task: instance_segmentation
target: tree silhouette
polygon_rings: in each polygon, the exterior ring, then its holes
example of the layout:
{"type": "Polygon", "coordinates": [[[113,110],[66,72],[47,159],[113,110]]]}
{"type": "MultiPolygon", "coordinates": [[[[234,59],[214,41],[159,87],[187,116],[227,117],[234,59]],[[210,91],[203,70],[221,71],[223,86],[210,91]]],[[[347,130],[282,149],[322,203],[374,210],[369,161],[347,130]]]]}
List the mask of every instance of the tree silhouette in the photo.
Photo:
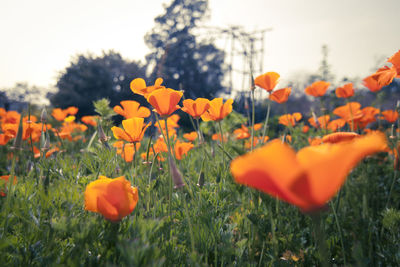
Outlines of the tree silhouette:
{"type": "Polygon", "coordinates": [[[107,97],[111,102],[111,106],[118,104],[121,100],[132,99],[143,101],[140,97],[134,95],[130,89],[130,84],[131,80],[137,77],[145,77],[145,68],[138,62],[130,61],[125,61],[120,54],[113,51],[103,52],[102,56],[85,55],[81,54],[76,56],[65,70],[61,72],[58,80],[56,86],[60,91],[50,96],[51,104],[56,107],[65,108],[69,106],[75,106],[79,108],[79,115],[93,114],[93,108],[92,101],[107,97]]]}
{"type": "Polygon", "coordinates": [[[157,77],[163,77],[165,86],[177,89],[181,88],[185,90],[185,96],[191,98],[202,97],[211,98],[224,89],[221,83],[223,76],[224,53],[212,44],[198,41],[196,37],[192,32],[198,25],[199,22],[207,16],[208,4],[207,0],[194,1],[188,0],[174,0],[169,6],[165,7],[165,13],[155,18],[155,26],[145,37],[146,43],[152,51],[147,57],[148,62],[153,66],[152,75],[153,80],[157,77]]]}

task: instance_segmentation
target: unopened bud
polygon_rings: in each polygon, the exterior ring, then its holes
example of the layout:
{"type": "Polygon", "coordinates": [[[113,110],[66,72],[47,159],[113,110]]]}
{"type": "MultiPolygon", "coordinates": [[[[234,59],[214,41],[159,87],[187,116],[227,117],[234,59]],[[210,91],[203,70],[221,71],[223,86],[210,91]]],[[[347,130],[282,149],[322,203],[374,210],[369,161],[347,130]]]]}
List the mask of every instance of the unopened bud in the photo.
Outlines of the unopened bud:
{"type": "Polygon", "coordinates": [[[44,142],[42,148],[41,146],[42,151],[48,150],[50,147],[50,137],[48,133],[46,133],[46,138],[44,142]]]}
{"type": "Polygon", "coordinates": [[[184,182],[183,181],[182,176],[175,163],[171,156],[169,156],[169,162],[171,173],[172,178],[174,185],[174,189],[178,189],[185,186],[184,182]]]}
{"type": "Polygon", "coordinates": [[[101,125],[101,123],[98,123],[97,127],[98,129],[98,135],[99,139],[102,143],[107,141],[107,138],[101,125]]]}
{"type": "Polygon", "coordinates": [[[21,148],[22,141],[23,125],[23,120],[22,122],[23,117],[21,113],[19,124],[18,127],[18,131],[16,136],[14,140],[13,147],[16,150],[21,148]]]}
{"type": "Polygon", "coordinates": [[[41,113],[41,122],[44,123],[47,121],[47,112],[45,108],[44,107],[41,113]]]}

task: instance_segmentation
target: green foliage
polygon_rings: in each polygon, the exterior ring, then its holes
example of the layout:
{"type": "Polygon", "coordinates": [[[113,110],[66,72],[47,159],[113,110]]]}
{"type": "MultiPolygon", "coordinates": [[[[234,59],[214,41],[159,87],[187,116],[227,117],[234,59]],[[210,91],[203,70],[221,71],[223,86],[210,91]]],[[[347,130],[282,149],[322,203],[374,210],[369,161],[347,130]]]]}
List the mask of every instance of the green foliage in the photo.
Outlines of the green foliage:
{"type": "MultiPolygon", "coordinates": [[[[208,141],[201,146],[197,145],[177,165],[182,174],[186,187],[174,191],[169,200],[169,179],[167,162],[157,162],[150,156],[151,165],[142,163],[141,157],[136,157],[136,163],[126,163],[114,150],[111,142],[109,150],[95,139],[89,149],[85,149],[88,144],[64,139],[62,151],[47,158],[34,159],[27,141],[22,144],[23,151],[15,153],[18,158],[16,166],[17,184],[7,191],[9,197],[0,197],[0,261],[7,266],[23,265],[36,266],[70,265],[175,266],[320,266],[311,216],[300,212],[297,208],[255,190],[236,184],[230,174],[228,157],[223,158],[223,154],[214,141],[208,141]],[[99,214],[85,210],[84,193],[87,185],[100,175],[111,177],[125,176],[139,191],[139,200],[133,213],[116,223],[108,222],[99,214]],[[197,186],[199,174],[203,175],[205,184],[201,187],[197,186]],[[193,241],[195,250],[190,249],[193,241]]],[[[398,266],[400,262],[398,238],[399,234],[400,214],[396,204],[400,194],[398,185],[394,185],[389,210],[385,208],[393,176],[392,160],[388,160],[387,154],[379,154],[365,160],[352,172],[338,196],[332,200],[342,229],[344,248],[344,255],[334,214],[328,209],[320,213],[331,265],[343,266],[345,256],[347,265],[398,266]]],[[[245,121],[243,116],[233,112],[223,121],[223,131],[229,133],[245,121]]],[[[289,131],[292,136],[295,149],[306,146],[308,136],[302,132],[300,124],[289,131]]],[[[235,156],[244,152],[239,143],[230,140],[223,145],[228,153],[235,156]]],[[[10,149],[9,145],[1,147],[2,174],[6,174],[11,162],[6,156],[10,149]]],[[[148,139],[142,141],[138,154],[147,152],[148,139]]],[[[100,110],[107,109],[107,101],[103,100],[95,105],[100,110]]],[[[313,135],[322,135],[319,131],[311,130],[313,135]]],[[[208,123],[202,123],[203,130],[209,127],[208,123]]],[[[209,134],[216,131],[210,127],[209,134]]]]}

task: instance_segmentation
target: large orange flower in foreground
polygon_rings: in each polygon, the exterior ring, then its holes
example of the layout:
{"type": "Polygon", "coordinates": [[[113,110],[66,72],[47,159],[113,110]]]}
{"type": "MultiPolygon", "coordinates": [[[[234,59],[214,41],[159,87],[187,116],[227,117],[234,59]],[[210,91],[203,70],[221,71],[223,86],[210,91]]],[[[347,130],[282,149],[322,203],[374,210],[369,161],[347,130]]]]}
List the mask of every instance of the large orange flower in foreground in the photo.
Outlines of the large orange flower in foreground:
{"type": "Polygon", "coordinates": [[[273,141],[263,147],[252,152],[239,157],[233,160],[231,164],[231,171],[236,182],[262,191],[287,202],[297,206],[304,212],[316,211],[326,204],[337,192],[345,181],[348,174],[358,163],[363,158],[374,153],[387,149],[386,139],[383,133],[374,133],[353,140],[353,141],[305,147],[296,153],[288,145],[284,144],[279,140],[273,141]]]}
{"type": "Polygon", "coordinates": [[[130,89],[131,87],[132,92],[137,94],[142,95],[146,98],[147,98],[150,93],[158,89],[165,88],[165,87],[161,85],[163,81],[163,79],[161,78],[157,78],[153,86],[146,86],[146,83],[144,79],[140,78],[135,78],[137,79],[132,80],[130,84],[130,89]]]}
{"type": "Polygon", "coordinates": [[[119,177],[114,179],[108,178],[104,176],[100,176],[98,180],[92,182],[87,186],[84,194],[85,196],[85,210],[100,213],[107,219],[115,222],[119,221],[124,217],[132,213],[138,201],[138,191],[136,187],[132,187],[129,181],[126,180],[124,176],[119,177]]]}
{"type": "Polygon", "coordinates": [[[120,101],[121,106],[117,105],[112,109],[118,114],[125,117],[127,119],[131,118],[136,117],[146,118],[150,116],[151,113],[149,109],[140,105],[137,101],[131,100],[120,101]]]}
{"type": "Polygon", "coordinates": [[[184,100],[183,103],[182,111],[186,112],[194,118],[197,119],[205,113],[208,109],[210,107],[209,100],[204,98],[197,98],[196,100],[188,99],[184,100]]]}
{"type": "Polygon", "coordinates": [[[278,73],[274,72],[267,72],[255,78],[254,82],[256,83],[254,84],[264,89],[269,92],[270,92],[275,88],[279,81],[280,76],[278,73]]]}
{"type": "Polygon", "coordinates": [[[146,130],[151,124],[152,123],[149,123],[145,125],[144,123],[144,119],[142,118],[129,118],[131,119],[123,120],[122,123],[123,129],[119,128],[120,127],[113,126],[111,129],[116,139],[122,139],[126,141],[131,143],[140,142],[146,130]]]}
{"type": "Polygon", "coordinates": [[[153,106],[155,110],[159,115],[163,117],[167,117],[180,108],[177,104],[178,104],[183,94],[182,92],[178,91],[168,88],[164,89],[162,89],[156,90],[149,94],[147,101],[153,106]]]}
{"type": "Polygon", "coordinates": [[[224,104],[222,98],[215,98],[209,102],[210,106],[208,110],[200,117],[205,121],[219,121],[226,117],[226,116],[232,112],[232,108],[233,100],[229,98],[224,104]]]}
{"type": "Polygon", "coordinates": [[[323,96],[326,92],[330,85],[330,83],[329,82],[321,81],[316,81],[306,88],[305,89],[305,93],[312,96],[317,97],[323,96]]]}

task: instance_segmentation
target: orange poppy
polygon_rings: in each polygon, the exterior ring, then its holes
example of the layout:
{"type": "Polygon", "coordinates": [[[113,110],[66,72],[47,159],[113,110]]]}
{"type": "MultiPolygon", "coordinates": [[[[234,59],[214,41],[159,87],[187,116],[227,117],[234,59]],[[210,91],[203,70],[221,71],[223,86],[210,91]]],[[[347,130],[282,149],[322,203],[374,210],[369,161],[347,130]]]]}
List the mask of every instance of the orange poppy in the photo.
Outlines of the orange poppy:
{"type": "Polygon", "coordinates": [[[126,118],[127,119],[131,118],[136,117],[146,118],[150,116],[151,113],[149,109],[139,105],[141,104],[136,101],[130,100],[120,101],[121,106],[117,105],[113,109],[116,113],[126,118]]]}
{"type": "Polygon", "coordinates": [[[145,125],[144,123],[144,119],[142,118],[129,118],[131,119],[123,120],[122,123],[123,129],[119,128],[120,127],[113,126],[111,129],[116,139],[122,139],[126,141],[131,143],[140,142],[143,137],[146,130],[151,124],[151,122],[145,125]]]}
{"type": "Polygon", "coordinates": [[[97,126],[97,122],[98,116],[83,116],[81,119],[82,122],[88,125],[94,126],[95,127],[97,126]]]}
{"type": "Polygon", "coordinates": [[[333,133],[323,136],[322,141],[325,143],[336,143],[353,140],[355,138],[360,137],[360,135],[356,133],[352,132],[335,132],[337,133],[333,133]]]}
{"type": "MultiPolygon", "coordinates": [[[[376,121],[376,114],[377,116],[380,112],[380,110],[376,108],[372,107],[365,107],[360,111],[362,115],[354,119],[354,129],[360,129],[365,128],[368,124],[376,121]]],[[[351,120],[350,119],[347,123],[351,125],[351,120]]]]}
{"type": "Polygon", "coordinates": [[[367,156],[377,152],[384,151],[387,147],[385,136],[382,134],[371,134],[356,139],[350,142],[345,142],[334,144],[325,144],[306,147],[295,153],[288,145],[284,144],[278,140],[270,142],[261,148],[237,158],[231,162],[231,171],[236,182],[259,190],[299,207],[302,211],[307,212],[318,210],[323,206],[333,197],[343,184],[348,174],[358,163],[362,159],[367,156]]]}
{"type": "Polygon", "coordinates": [[[149,94],[147,100],[154,108],[157,113],[162,117],[167,117],[169,116],[178,109],[181,107],[176,104],[178,104],[183,94],[182,92],[178,91],[168,88],[164,89],[160,89],[156,90],[149,94]]]}
{"type": "Polygon", "coordinates": [[[192,131],[192,132],[184,134],[183,133],[183,138],[184,138],[189,141],[192,142],[197,139],[198,135],[196,131],[192,131]]]}
{"type": "Polygon", "coordinates": [[[121,155],[122,159],[123,159],[127,162],[132,162],[135,152],[134,144],[136,147],[136,151],[139,149],[141,144],[139,142],[135,143],[125,143],[122,141],[118,141],[113,144],[113,145],[117,150],[117,154],[121,155]]]}
{"type": "Polygon", "coordinates": [[[285,103],[288,99],[289,96],[291,92],[291,87],[287,87],[287,88],[280,89],[275,91],[271,94],[270,93],[269,99],[276,102],[280,104],[283,103],[285,103]]]}
{"type": "Polygon", "coordinates": [[[316,121],[314,117],[309,118],[308,122],[314,127],[317,128],[326,129],[330,119],[330,117],[329,115],[325,115],[317,118],[317,120],[316,121]]]}
{"type": "Polygon", "coordinates": [[[204,98],[197,98],[196,100],[188,99],[184,100],[183,103],[182,111],[186,112],[194,118],[197,119],[201,117],[208,109],[210,107],[209,100],[204,98]]]}
{"type": "Polygon", "coordinates": [[[390,67],[385,66],[381,68],[373,74],[372,73],[371,77],[376,80],[380,87],[381,85],[382,87],[390,84],[397,75],[397,72],[395,67],[394,66],[390,67]]]}
{"type": "Polygon", "coordinates": [[[240,128],[234,130],[233,133],[234,134],[236,139],[239,140],[249,138],[251,136],[249,132],[249,130],[246,126],[242,124],[240,128]]]}
{"type": "Polygon", "coordinates": [[[395,123],[397,121],[398,117],[398,112],[394,110],[384,110],[386,111],[382,111],[381,114],[382,114],[384,119],[390,123],[395,123]]]}
{"type": "Polygon", "coordinates": [[[346,121],[356,120],[362,117],[363,115],[360,109],[361,108],[361,104],[357,102],[350,102],[345,105],[341,106],[338,107],[333,110],[333,114],[334,114],[340,117],[346,121]]]}
{"type": "Polygon", "coordinates": [[[132,92],[143,96],[146,98],[147,98],[149,94],[156,90],[160,89],[165,88],[165,87],[161,85],[163,81],[163,79],[161,78],[157,78],[153,86],[146,86],[146,82],[141,78],[135,78],[137,79],[132,80],[130,84],[130,89],[131,87],[132,92]]]}
{"type": "Polygon", "coordinates": [[[92,182],[87,186],[84,194],[85,196],[85,210],[100,213],[107,219],[115,222],[119,221],[124,217],[132,213],[138,201],[138,189],[131,186],[130,182],[126,180],[124,176],[112,179],[101,175],[98,180],[92,182]]]}
{"type": "Polygon", "coordinates": [[[185,154],[186,156],[189,150],[190,151],[194,146],[192,143],[188,142],[180,142],[178,139],[174,146],[175,150],[175,156],[177,160],[181,160],[185,154]]]}
{"type": "Polygon", "coordinates": [[[363,85],[368,88],[371,92],[377,92],[381,90],[383,86],[379,85],[378,81],[373,78],[372,76],[369,76],[363,79],[363,85]]]}
{"type": "Polygon", "coordinates": [[[221,134],[217,133],[213,134],[211,138],[212,138],[212,140],[221,142],[221,139],[223,142],[227,142],[228,139],[226,135],[223,136],[223,138],[221,138],[221,134]]]}
{"type": "Polygon", "coordinates": [[[79,109],[77,107],[71,106],[69,107],[63,111],[70,115],[76,115],[79,109]]]}
{"type": "Polygon", "coordinates": [[[4,145],[8,143],[8,142],[11,138],[12,137],[3,133],[1,133],[0,136],[0,145],[4,145]]]}
{"type": "Polygon", "coordinates": [[[340,98],[348,98],[354,95],[354,90],[353,85],[352,83],[348,83],[344,85],[342,86],[344,87],[338,87],[335,92],[337,97],[340,98]]]}
{"type": "Polygon", "coordinates": [[[54,108],[51,115],[55,118],[55,119],[59,121],[63,121],[68,115],[68,113],[63,110],[59,108],[55,108],[55,110],[54,108]]]}
{"type": "Polygon", "coordinates": [[[347,122],[343,119],[339,118],[340,119],[336,119],[329,122],[327,128],[332,131],[334,132],[338,130],[338,129],[343,127],[346,123],[347,122]]]}
{"type": "Polygon", "coordinates": [[[294,127],[295,126],[297,121],[301,120],[302,116],[301,113],[295,112],[297,113],[289,114],[285,114],[280,116],[279,119],[279,124],[283,124],[282,125],[294,127]]]}
{"type": "Polygon", "coordinates": [[[274,72],[267,72],[255,78],[254,82],[255,84],[256,85],[266,90],[267,92],[271,92],[276,86],[279,82],[280,75],[278,73],[274,72]]]}
{"type": "Polygon", "coordinates": [[[392,63],[392,64],[396,70],[398,75],[400,75],[400,50],[398,51],[387,60],[388,62],[392,63]]]}
{"type": "Polygon", "coordinates": [[[316,81],[306,88],[305,91],[306,94],[309,95],[316,97],[323,96],[326,92],[330,85],[330,83],[329,82],[321,81],[316,81]]]}
{"type": "Polygon", "coordinates": [[[258,123],[254,124],[254,128],[253,126],[254,130],[255,131],[260,130],[262,128],[263,124],[261,123],[258,123]]]}
{"type": "MultiPolygon", "coordinates": [[[[0,182],[1,180],[3,184],[4,182],[4,184],[3,188],[5,189],[0,189],[0,196],[6,196],[7,186],[9,179],[10,175],[3,175],[5,176],[0,176],[0,182]]],[[[14,176],[13,184],[15,185],[17,182],[17,178],[18,177],[14,176]]]]}
{"type": "MultiPolygon", "coordinates": [[[[173,114],[167,118],[168,131],[169,137],[176,135],[176,128],[180,128],[179,127],[178,121],[180,120],[180,116],[176,114],[173,114]]],[[[162,132],[166,137],[166,131],[165,122],[164,120],[160,120],[155,124],[156,128],[159,130],[160,134],[162,132]],[[161,128],[160,130],[160,126],[161,124],[161,128]]]]}
{"type": "Polygon", "coordinates": [[[215,98],[209,102],[210,106],[209,109],[200,117],[205,121],[219,121],[226,117],[226,116],[232,112],[232,108],[233,100],[231,99],[226,100],[224,104],[222,98],[215,98]]]}
{"type": "Polygon", "coordinates": [[[17,111],[8,111],[2,116],[1,121],[2,124],[7,123],[18,124],[21,116],[17,111]]]}
{"type": "Polygon", "coordinates": [[[161,135],[156,141],[154,144],[153,148],[154,148],[155,153],[166,152],[168,152],[168,147],[164,140],[164,139],[161,135]]]}
{"type": "Polygon", "coordinates": [[[309,130],[309,126],[305,125],[302,127],[302,132],[305,133],[307,133],[309,130]]]}

